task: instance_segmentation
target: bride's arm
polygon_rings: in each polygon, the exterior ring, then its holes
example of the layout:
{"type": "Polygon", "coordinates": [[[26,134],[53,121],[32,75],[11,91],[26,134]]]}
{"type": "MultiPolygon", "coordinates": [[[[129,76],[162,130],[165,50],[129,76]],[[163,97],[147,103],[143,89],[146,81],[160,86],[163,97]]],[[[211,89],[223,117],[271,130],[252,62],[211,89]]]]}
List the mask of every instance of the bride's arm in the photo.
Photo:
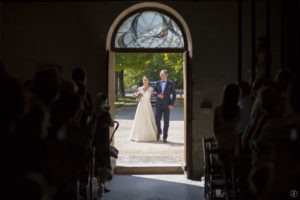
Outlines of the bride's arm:
{"type": "MultiPolygon", "coordinates": [[[[140,97],[138,96],[136,96],[136,101],[137,103],[140,99],[140,97]]],[[[138,88],[136,94],[138,94],[140,92],[140,88],[138,88]]]]}
{"type": "Polygon", "coordinates": [[[153,89],[155,88],[152,88],[151,93],[156,95],[157,93],[158,92],[153,89]]]}

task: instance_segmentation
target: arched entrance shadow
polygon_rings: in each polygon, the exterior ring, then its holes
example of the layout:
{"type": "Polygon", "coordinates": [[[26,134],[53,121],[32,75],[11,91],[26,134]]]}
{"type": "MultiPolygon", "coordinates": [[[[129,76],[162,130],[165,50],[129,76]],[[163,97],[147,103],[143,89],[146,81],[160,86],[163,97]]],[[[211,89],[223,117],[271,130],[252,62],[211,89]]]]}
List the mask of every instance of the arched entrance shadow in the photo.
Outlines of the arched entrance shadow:
{"type": "Polygon", "coordinates": [[[200,182],[185,181],[181,181],[183,180],[182,176],[167,175],[165,176],[117,176],[110,182],[106,185],[113,191],[105,194],[105,198],[112,200],[116,200],[123,199],[121,200],[144,199],[162,200],[177,199],[202,199],[203,197],[204,189],[200,182]],[[157,177],[164,180],[154,179],[157,177]],[[174,180],[174,182],[169,180],[174,180]]]}

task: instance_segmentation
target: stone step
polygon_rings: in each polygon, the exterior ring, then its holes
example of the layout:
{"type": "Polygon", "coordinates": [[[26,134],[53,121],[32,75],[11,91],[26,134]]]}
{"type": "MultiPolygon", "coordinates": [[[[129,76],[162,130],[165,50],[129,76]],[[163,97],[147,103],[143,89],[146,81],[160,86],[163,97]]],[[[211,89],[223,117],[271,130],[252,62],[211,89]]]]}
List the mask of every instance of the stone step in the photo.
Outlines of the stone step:
{"type": "Polygon", "coordinates": [[[180,166],[117,166],[114,171],[115,174],[122,175],[128,174],[132,175],[137,174],[184,174],[183,168],[180,166]]]}

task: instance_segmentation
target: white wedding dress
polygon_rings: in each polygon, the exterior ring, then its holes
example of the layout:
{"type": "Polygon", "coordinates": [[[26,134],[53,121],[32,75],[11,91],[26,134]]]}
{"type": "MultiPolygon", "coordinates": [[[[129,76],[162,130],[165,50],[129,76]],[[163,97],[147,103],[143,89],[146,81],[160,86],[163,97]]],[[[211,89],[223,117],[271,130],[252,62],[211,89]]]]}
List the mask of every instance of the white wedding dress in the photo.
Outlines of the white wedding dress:
{"type": "Polygon", "coordinates": [[[143,142],[150,141],[156,141],[157,129],[153,112],[150,100],[153,88],[149,87],[147,91],[144,91],[142,86],[141,88],[140,86],[139,90],[143,95],[140,99],[137,108],[133,123],[132,128],[129,139],[135,141],[145,141],[143,142]]]}

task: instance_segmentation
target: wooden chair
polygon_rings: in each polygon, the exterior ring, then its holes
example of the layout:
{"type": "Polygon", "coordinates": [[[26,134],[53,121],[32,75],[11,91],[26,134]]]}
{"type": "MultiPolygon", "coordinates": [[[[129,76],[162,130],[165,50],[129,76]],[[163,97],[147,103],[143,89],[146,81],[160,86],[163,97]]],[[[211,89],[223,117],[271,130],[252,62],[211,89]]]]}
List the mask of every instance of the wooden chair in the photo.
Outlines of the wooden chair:
{"type": "MultiPolygon", "coordinates": [[[[89,162],[88,164],[87,162],[88,174],[82,175],[77,177],[79,177],[77,181],[77,200],[93,200],[100,197],[97,191],[99,187],[99,184],[96,177],[95,176],[96,169],[95,164],[95,146],[93,146],[91,150],[91,158],[89,162]]],[[[117,130],[119,126],[119,122],[118,121],[114,121],[114,130],[109,142],[111,143],[113,139],[114,135],[117,130]]],[[[112,157],[117,157],[118,153],[118,150],[114,147],[111,146],[110,152],[112,157]]]]}
{"type": "Polygon", "coordinates": [[[226,186],[225,183],[225,173],[221,166],[221,163],[218,162],[218,155],[219,151],[217,147],[217,143],[215,139],[216,138],[203,138],[203,143],[204,161],[204,165],[205,177],[204,175],[205,183],[205,192],[204,190],[205,199],[210,200],[214,199],[218,199],[217,193],[216,192],[217,190],[224,191],[226,186]]]}
{"type": "Polygon", "coordinates": [[[236,188],[236,179],[235,170],[232,153],[224,151],[219,149],[215,138],[202,138],[203,145],[204,165],[204,172],[205,186],[204,195],[206,200],[225,199],[227,200],[232,199],[237,199],[236,196],[237,191],[236,188]],[[217,190],[222,191],[223,195],[217,195],[217,190]]]}

